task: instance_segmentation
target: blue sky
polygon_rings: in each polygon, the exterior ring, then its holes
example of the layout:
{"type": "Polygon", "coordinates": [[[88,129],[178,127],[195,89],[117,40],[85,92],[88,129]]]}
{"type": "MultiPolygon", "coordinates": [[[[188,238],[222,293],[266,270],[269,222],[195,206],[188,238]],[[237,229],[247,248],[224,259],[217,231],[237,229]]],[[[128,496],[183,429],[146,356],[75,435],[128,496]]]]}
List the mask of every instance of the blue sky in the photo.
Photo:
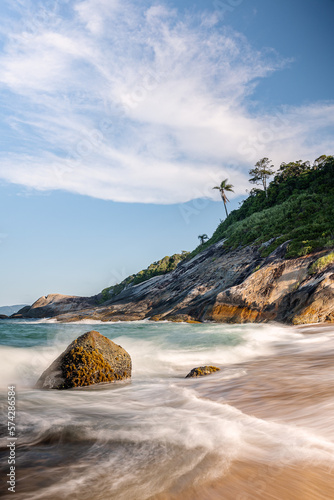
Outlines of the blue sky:
{"type": "Polygon", "coordinates": [[[314,159],[321,154],[333,154],[334,105],[333,92],[333,29],[334,2],[330,0],[236,0],[190,1],[50,0],[44,1],[12,0],[1,4],[0,57],[0,196],[1,214],[0,227],[1,277],[0,304],[31,303],[39,296],[54,292],[77,295],[91,295],[164,256],[195,248],[200,233],[212,234],[224,212],[217,192],[211,188],[227,177],[235,187],[229,209],[236,208],[248,189],[248,171],[258,159],[268,155],[278,168],[282,161],[314,159]]]}

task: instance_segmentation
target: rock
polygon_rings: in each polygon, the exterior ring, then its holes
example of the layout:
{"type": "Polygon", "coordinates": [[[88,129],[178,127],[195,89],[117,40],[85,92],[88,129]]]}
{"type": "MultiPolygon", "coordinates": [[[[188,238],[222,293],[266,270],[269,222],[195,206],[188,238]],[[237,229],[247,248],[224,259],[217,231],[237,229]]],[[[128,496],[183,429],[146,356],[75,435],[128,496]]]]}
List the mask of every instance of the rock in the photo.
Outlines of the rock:
{"type": "Polygon", "coordinates": [[[106,321],[130,321],[150,318],[173,321],[202,321],[207,309],[214,301],[218,293],[242,281],[252,272],[254,265],[262,260],[256,248],[250,248],[228,252],[222,247],[222,242],[218,242],[202,252],[189,261],[182,261],[173,272],[153,277],[146,281],[127,288],[106,302],[95,307],[90,306],[75,312],[67,312],[62,308],[58,307],[57,321],[69,322],[74,320],[91,319],[106,321]]]}
{"type": "Polygon", "coordinates": [[[31,308],[30,306],[23,306],[22,308],[17,311],[17,312],[12,314],[10,317],[13,319],[18,318],[16,319],[20,319],[26,316],[24,315],[27,314],[31,308]]]}
{"type": "Polygon", "coordinates": [[[96,331],[91,331],[82,335],[72,342],[62,354],[46,369],[37,382],[36,388],[45,389],[67,389],[76,387],[87,386],[103,382],[113,382],[126,379],[131,377],[132,364],[130,355],[124,349],[96,331]]]}
{"type": "Polygon", "coordinates": [[[0,319],[8,319],[8,316],[6,315],[0,314],[0,319]]]}
{"type": "Polygon", "coordinates": [[[203,376],[208,375],[217,371],[220,371],[220,368],[213,366],[200,366],[202,367],[197,367],[192,369],[185,378],[191,378],[203,376]]]}
{"type": "Polygon", "coordinates": [[[283,244],[267,257],[262,257],[257,247],[248,247],[231,250],[224,248],[221,241],[205,249],[189,261],[182,261],[172,272],[152,278],[138,284],[127,287],[118,294],[103,303],[99,295],[88,298],[65,296],[55,294],[40,298],[32,306],[20,311],[13,317],[30,318],[55,317],[60,322],[68,322],[89,319],[104,321],[130,321],[148,319],[157,321],[196,322],[211,321],[227,323],[240,323],[277,321],[292,324],[302,324],[320,322],[334,322],[334,265],[316,273],[310,274],[309,269],[326,251],[321,251],[293,259],[284,259],[287,243],[283,244]]]}
{"type": "Polygon", "coordinates": [[[68,313],[72,313],[88,307],[97,306],[97,296],[87,297],[81,297],[58,294],[49,294],[46,296],[41,297],[30,306],[26,306],[21,309],[15,314],[14,313],[13,318],[38,318],[53,317],[60,314],[68,313]]]}

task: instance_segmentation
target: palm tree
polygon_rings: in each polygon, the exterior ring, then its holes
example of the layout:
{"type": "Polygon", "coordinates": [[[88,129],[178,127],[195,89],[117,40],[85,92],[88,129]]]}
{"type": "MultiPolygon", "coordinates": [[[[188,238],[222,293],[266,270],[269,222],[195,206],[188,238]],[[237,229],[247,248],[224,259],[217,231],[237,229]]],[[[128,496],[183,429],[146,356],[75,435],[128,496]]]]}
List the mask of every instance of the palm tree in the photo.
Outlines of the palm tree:
{"type": "Polygon", "coordinates": [[[205,240],[209,239],[207,235],[205,234],[201,235],[199,235],[198,238],[199,238],[201,243],[199,244],[203,245],[205,241],[205,240]]]}
{"type": "Polygon", "coordinates": [[[233,192],[234,192],[232,188],[235,186],[228,184],[228,179],[226,179],[221,182],[220,186],[216,186],[212,188],[214,189],[218,189],[220,192],[222,200],[223,200],[226,213],[226,217],[228,217],[228,213],[226,205],[226,202],[230,202],[229,201],[225,193],[226,191],[233,192]]]}

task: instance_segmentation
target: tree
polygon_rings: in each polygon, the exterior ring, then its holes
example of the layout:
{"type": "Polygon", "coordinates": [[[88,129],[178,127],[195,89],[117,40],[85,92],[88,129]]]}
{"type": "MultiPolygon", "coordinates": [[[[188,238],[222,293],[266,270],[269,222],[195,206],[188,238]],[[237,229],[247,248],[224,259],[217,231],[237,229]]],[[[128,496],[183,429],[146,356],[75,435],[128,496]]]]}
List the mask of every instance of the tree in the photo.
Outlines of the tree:
{"type": "Polygon", "coordinates": [[[321,156],[314,160],[313,167],[313,168],[318,169],[322,168],[322,166],[326,163],[327,159],[328,159],[332,158],[330,156],[322,155],[321,156]]]}
{"type": "Polygon", "coordinates": [[[286,163],[284,162],[281,164],[276,176],[275,175],[274,182],[279,183],[286,181],[288,179],[299,177],[305,173],[311,171],[311,167],[309,161],[303,162],[302,160],[298,160],[298,161],[286,163]]]}
{"type": "Polygon", "coordinates": [[[258,184],[262,184],[267,198],[267,182],[268,178],[274,174],[273,167],[270,163],[272,161],[265,157],[261,159],[255,164],[255,168],[251,169],[249,172],[250,175],[253,176],[250,180],[251,183],[258,184]]]}
{"type": "Polygon", "coordinates": [[[225,193],[226,191],[233,192],[234,192],[232,188],[234,187],[233,185],[229,184],[228,183],[228,179],[226,179],[221,182],[220,186],[216,186],[212,188],[214,189],[218,189],[220,192],[222,200],[224,203],[224,205],[226,213],[226,217],[228,217],[228,213],[226,205],[226,202],[230,202],[229,201],[225,193]]]}
{"type": "Polygon", "coordinates": [[[200,244],[203,245],[206,239],[207,240],[209,239],[207,235],[205,234],[201,235],[198,236],[198,237],[200,240],[200,244]]]}

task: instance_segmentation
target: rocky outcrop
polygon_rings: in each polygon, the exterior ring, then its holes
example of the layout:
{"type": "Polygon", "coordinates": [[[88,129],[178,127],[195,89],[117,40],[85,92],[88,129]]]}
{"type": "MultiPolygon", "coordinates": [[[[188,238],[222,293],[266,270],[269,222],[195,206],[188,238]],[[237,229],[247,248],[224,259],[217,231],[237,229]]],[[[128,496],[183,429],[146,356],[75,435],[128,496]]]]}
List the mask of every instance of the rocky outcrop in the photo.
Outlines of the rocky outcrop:
{"type": "MultiPolygon", "coordinates": [[[[206,312],[203,319],[236,323],[268,321],[273,320],[296,324],[315,323],[319,322],[334,321],[334,266],[312,277],[308,272],[313,262],[318,259],[319,253],[295,259],[289,260],[278,258],[273,255],[239,285],[228,288],[217,295],[215,302],[206,312]]],[[[276,253],[282,252],[283,244],[276,253]]]]}
{"type": "Polygon", "coordinates": [[[46,389],[67,389],[77,387],[87,386],[103,382],[113,382],[130,378],[132,366],[130,356],[127,351],[96,331],[91,331],[82,335],[72,342],[67,348],[44,372],[39,379],[36,385],[37,388],[46,389]]]}
{"type": "Polygon", "coordinates": [[[0,314],[0,319],[8,319],[8,316],[6,315],[0,314]]]}
{"type": "Polygon", "coordinates": [[[224,240],[211,246],[190,260],[181,262],[174,271],[160,276],[156,276],[140,284],[128,287],[108,301],[99,304],[101,296],[84,298],[55,295],[49,295],[38,300],[20,317],[53,317],[64,322],[91,319],[106,321],[141,320],[147,318],[157,321],[161,320],[180,321],[211,321],[241,323],[248,322],[279,321],[298,324],[328,321],[334,321],[334,268],[333,264],[315,274],[310,274],[311,266],[325,251],[294,259],[284,259],[287,243],[282,245],[266,258],[261,257],[260,249],[256,246],[229,250],[224,247],[224,240]]]}
{"type": "Polygon", "coordinates": [[[316,276],[308,276],[298,287],[293,293],[288,295],[283,298],[281,308],[284,313],[280,315],[279,319],[292,323],[296,325],[324,322],[334,322],[334,269],[332,268],[325,272],[321,273],[316,276]]]}
{"type": "Polygon", "coordinates": [[[185,378],[193,378],[205,376],[211,374],[215,372],[220,371],[220,368],[213,366],[209,365],[211,366],[203,366],[194,368],[189,372],[185,378]]]}
{"type": "Polygon", "coordinates": [[[57,321],[77,321],[82,319],[91,318],[104,321],[139,320],[150,318],[154,320],[189,321],[201,321],[202,317],[208,306],[214,302],[218,293],[228,287],[240,282],[251,273],[254,268],[261,259],[257,249],[249,247],[238,251],[227,252],[222,243],[218,243],[187,262],[182,262],[173,272],[160,276],[156,276],[145,282],[128,288],[99,307],[84,308],[73,313],[58,314],[57,321]]]}
{"type": "Polygon", "coordinates": [[[27,318],[38,318],[53,317],[65,313],[72,312],[89,307],[98,305],[98,296],[88,297],[81,297],[58,294],[49,294],[49,295],[41,297],[30,306],[26,306],[10,317],[14,318],[18,318],[22,317],[27,318]]]}

